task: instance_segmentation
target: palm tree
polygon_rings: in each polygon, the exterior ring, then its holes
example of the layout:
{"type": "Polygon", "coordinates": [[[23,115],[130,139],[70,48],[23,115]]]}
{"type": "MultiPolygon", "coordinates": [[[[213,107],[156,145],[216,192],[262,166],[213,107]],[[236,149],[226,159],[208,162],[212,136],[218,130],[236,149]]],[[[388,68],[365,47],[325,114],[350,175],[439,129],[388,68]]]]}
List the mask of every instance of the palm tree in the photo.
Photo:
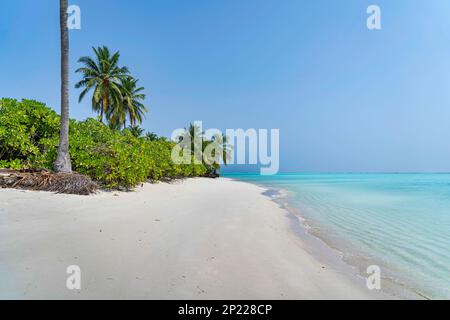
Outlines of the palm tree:
{"type": "Polygon", "coordinates": [[[145,100],[146,96],[143,92],[146,88],[137,86],[138,80],[131,77],[126,77],[128,78],[121,79],[122,97],[121,103],[113,105],[107,114],[108,120],[114,124],[123,124],[123,127],[126,128],[126,122],[127,116],[130,121],[131,127],[134,127],[137,123],[141,124],[143,119],[148,111],[146,107],[141,103],[145,100]]]}
{"type": "Polygon", "coordinates": [[[145,136],[146,140],[149,141],[158,141],[159,139],[158,135],[157,134],[152,132],[148,132],[145,136]]]}
{"type": "Polygon", "coordinates": [[[117,123],[109,122],[108,125],[109,128],[115,131],[120,131],[122,129],[122,125],[119,123],[117,123]]]}
{"type": "Polygon", "coordinates": [[[126,110],[123,101],[119,101],[121,102],[116,103],[109,108],[108,109],[106,115],[106,119],[107,117],[109,127],[115,130],[119,130],[119,132],[121,128],[126,129],[126,110]]]}
{"type": "Polygon", "coordinates": [[[180,145],[183,149],[189,149],[198,161],[203,161],[202,153],[205,147],[203,139],[204,132],[202,132],[200,127],[196,124],[190,123],[188,127],[184,129],[184,134],[179,137],[179,141],[180,145]]]}
{"type": "Polygon", "coordinates": [[[131,134],[137,138],[141,137],[145,130],[142,128],[138,126],[131,126],[127,128],[129,129],[128,130],[132,133],[131,134]]]}
{"type": "Polygon", "coordinates": [[[69,151],[69,33],[67,25],[68,17],[67,8],[68,10],[68,0],[60,0],[60,29],[61,51],[61,113],[60,128],[59,145],[57,157],[54,163],[54,170],[59,173],[71,173],[72,169],[69,151]]]}
{"type": "Polygon", "coordinates": [[[231,163],[231,156],[233,149],[233,148],[228,142],[228,137],[225,135],[214,135],[213,140],[219,145],[218,152],[220,155],[221,159],[226,166],[230,161],[231,163]]]}
{"type": "Polygon", "coordinates": [[[129,77],[129,72],[128,68],[118,66],[120,52],[115,52],[112,56],[107,46],[93,48],[95,55],[95,60],[87,56],[81,58],[77,61],[85,66],[75,71],[83,74],[83,79],[75,85],[76,88],[84,88],[79,97],[80,103],[89,91],[93,90],[92,105],[93,110],[100,113],[102,123],[109,109],[114,105],[120,105],[123,97],[123,90],[121,85],[121,81],[129,77]]]}
{"type": "Polygon", "coordinates": [[[204,156],[205,163],[213,172],[214,175],[217,175],[217,170],[220,169],[220,164],[222,161],[225,166],[231,161],[232,145],[228,144],[228,140],[227,136],[218,134],[213,136],[212,140],[206,142],[206,146],[204,151],[205,157],[204,156]]]}
{"type": "Polygon", "coordinates": [[[131,126],[135,126],[137,123],[141,124],[143,119],[148,111],[148,109],[143,105],[142,101],[144,101],[146,97],[145,93],[141,93],[146,89],[143,87],[138,87],[137,83],[139,80],[132,78],[128,78],[121,83],[126,93],[124,103],[130,120],[131,126]]]}

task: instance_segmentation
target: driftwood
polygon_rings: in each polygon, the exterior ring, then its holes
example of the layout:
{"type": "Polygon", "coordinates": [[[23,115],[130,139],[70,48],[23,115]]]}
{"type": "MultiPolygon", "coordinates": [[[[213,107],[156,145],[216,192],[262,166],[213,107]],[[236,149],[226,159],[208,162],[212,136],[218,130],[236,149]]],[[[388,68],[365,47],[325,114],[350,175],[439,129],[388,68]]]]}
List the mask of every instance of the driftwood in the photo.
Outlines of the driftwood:
{"type": "Polygon", "coordinates": [[[44,169],[42,170],[23,170],[19,171],[11,170],[6,170],[0,169],[0,188],[11,188],[28,190],[53,192],[66,194],[87,195],[94,193],[98,190],[98,185],[88,177],[76,173],[66,174],[56,174],[44,169]]]}

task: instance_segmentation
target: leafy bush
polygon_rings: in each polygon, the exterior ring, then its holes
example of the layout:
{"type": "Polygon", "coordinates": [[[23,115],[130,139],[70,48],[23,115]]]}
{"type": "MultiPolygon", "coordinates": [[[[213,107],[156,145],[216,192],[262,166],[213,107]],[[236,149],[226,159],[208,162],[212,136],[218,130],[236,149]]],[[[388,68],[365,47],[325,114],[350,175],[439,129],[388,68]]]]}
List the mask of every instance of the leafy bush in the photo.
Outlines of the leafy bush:
{"type": "MultiPolygon", "coordinates": [[[[88,119],[82,122],[71,120],[70,125],[70,151],[73,168],[76,172],[90,176],[94,180],[109,188],[131,188],[150,179],[156,181],[166,178],[175,178],[201,176],[207,172],[207,168],[203,165],[194,164],[190,165],[176,165],[171,159],[171,154],[174,143],[163,139],[155,139],[137,138],[128,130],[120,131],[114,130],[93,119],[88,119]]],[[[13,169],[32,168],[42,168],[51,169],[57,153],[59,132],[59,116],[52,110],[41,103],[29,100],[18,101],[10,99],[0,99],[0,167],[13,169]]]]}
{"type": "Polygon", "coordinates": [[[57,135],[59,128],[59,117],[55,112],[44,105],[35,101],[27,100],[20,102],[10,99],[2,99],[0,102],[0,159],[2,167],[10,167],[13,169],[17,169],[21,167],[27,167],[31,165],[30,160],[40,155],[48,141],[57,135]]]}

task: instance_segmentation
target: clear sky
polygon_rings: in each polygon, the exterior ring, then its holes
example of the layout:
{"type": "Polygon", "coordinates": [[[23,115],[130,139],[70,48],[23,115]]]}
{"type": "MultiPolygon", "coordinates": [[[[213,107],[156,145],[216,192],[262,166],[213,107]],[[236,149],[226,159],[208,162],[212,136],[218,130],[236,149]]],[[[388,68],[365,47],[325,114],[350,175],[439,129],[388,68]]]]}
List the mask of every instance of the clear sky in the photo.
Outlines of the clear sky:
{"type": "MultiPolygon", "coordinates": [[[[106,45],[112,50],[120,50],[123,62],[146,88],[150,113],[143,125],[147,130],[166,135],[194,120],[202,120],[207,128],[279,128],[281,132],[281,171],[450,171],[450,0],[282,0],[158,0],[74,0],[69,2],[80,6],[82,11],[82,29],[71,31],[71,67],[74,72],[79,56],[92,54],[91,46],[106,45]],[[382,11],[382,31],[369,31],[366,26],[366,10],[369,4],[378,4],[382,11]]],[[[59,109],[59,0],[16,0],[0,2],[0,58],[1,64],[0,97],[33,98],[59,109]]],[[[79,120],[92,115],[89,99],[78,105],[78,90],[71,89],[71,116],[79,120]]],[[[72,87],[79,77],[71,72],[72,87]]]]}

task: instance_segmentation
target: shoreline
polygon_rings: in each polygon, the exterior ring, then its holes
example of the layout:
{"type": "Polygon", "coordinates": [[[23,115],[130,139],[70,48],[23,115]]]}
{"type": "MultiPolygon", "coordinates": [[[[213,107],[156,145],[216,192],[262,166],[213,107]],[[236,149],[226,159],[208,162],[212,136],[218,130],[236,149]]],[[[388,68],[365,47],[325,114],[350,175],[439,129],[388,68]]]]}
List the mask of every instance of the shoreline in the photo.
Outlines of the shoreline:
{"type": "MultiPolygon", "coordinates": [[[[229,179],[236,181],[252,184],[268,190],[266,196],[279,205],[279,206],[290,213],[288,217],[291,221],[291,229],[306,245],[308,252],[320,261],[331,265],[352,277],[365,281],[365,275],[362,266],[367,258],[363,258],[360,253],[356,253],[352,260],[346,257],[343,251],[339,249],[339,245],[334,245],[335,241],[345,242],[348,245],[347,241],[343,239],[329,239],[323,233],[311,231],[310,230],[320,229],[320,225],[315,223],[312,219],[308,218],[303,215],[301,210],[290,201],[290,197],[291,191],[285,189],[251,181],[241,180],[237,178],[227,177],[229,179]]],[[[382,286],[381,292],[394,299],[431,300],[431,298],[420,292],[419,289],[402,282],[401,280],[393,277],[388,267],[384,266],[381,268],[388,271],[388,275],[381,276],[384,284],[388,283],[387,289],[382,286]]]]}
{"type": "Polygon", "coordinates": [[[390,299],[385,293],[368,291],[363,280],[353,277],[329,261],[323,261],[308,250],[308,244],[292,231],[292,219],[289,212],[266,195],[267,189],[245,182],[227,178],[215,180],[196,178],[169,184],[162,183],[154,185],[147,184],[131,193],[109,192],[87,197],[59,195],[48,193],[4,189],[0,190],[0,264],[0,299],[195,299],[281,299],[390,299]],[[81,291],[70,291],[65,288],[66,268],[70,265],[80,265],[84,277],[81,291]]]}

